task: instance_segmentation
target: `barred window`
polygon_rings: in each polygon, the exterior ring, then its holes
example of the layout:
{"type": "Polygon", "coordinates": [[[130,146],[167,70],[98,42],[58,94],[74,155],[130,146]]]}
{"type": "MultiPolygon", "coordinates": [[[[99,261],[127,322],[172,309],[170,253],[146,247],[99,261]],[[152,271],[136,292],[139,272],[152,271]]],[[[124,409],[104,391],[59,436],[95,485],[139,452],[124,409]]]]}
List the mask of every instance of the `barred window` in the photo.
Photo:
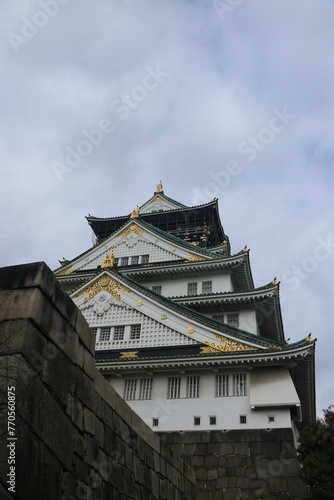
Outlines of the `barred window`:
{"type": "Polygon", "coordinates": [[[180,394],[181,378],[179,377],[170,377],[168,380],[168,398],[174,399],[176,398],[180,398],[180,394]]]}
{"type": "Polygon", "coordinates": [[[197,282],[192,282],[187,284],[187,294],[190,295],[196,295],[197,293],[197,282]]]}
{"type": "Polygon", "coordinates": [[[122,257],[120,261],[120,265],[122,266],[126,266],[128,265],[129,259],[128,257],[122,257]]]}
{"type": "Polygon", "coordinates": [[[144,378],[146,379],[141,379],[140,386],[140,399],[147,400],[151,399],[152,395],[152,378],[144,378]]]}
{"type": "Polygon", "coordinates": [[[116,341],[123,340],[124,336],[124,332],[125,328],[124,326],[115,326],[114,329],[113,336],[113,340],[116,341]]]}
{"type": "Polygon", "coordinates": [[[247,422],[247,415],[240,415],[240,424],[246,424],[247,422]]]}
{"type": "Polygon", "coordinates": [[[132,256],[131,259],[131,265],[137,265],[139,262],[139,256],[132,256]]]}
{"type": "Polygon", "coordinates": [[[152,285],[152,290],[157,293],[161,294],[161,292],[162,286],[160,285],[154,285],[153,287],[152,285]]]}
{"type": "Polygon", "coordinates": [[[246,374],[242,373],[238,374],[233,374],[233,395],[236,396],[245,396],[246,394],[246,374]]]}
{"type": "Polygon", "coordinates": [[[216,378],[216,396],[218,397],[229,396],[229,376],[230,375],[227,374],[223,375],[217,375],[216,378]]]}
{"type": "Polygon", "coordinates": [[[157,418],[152,418],[152,426],[155,427],[159,425],[159,419],[157,418]]]}
{"type": "Polygon", "coordinates": [[[141,328],[141,324],[130,325],[130,340],[140,339],[141,328]]]}
{"type": "Polygon", "coordinates": [[[217,315],[213,315],[212,317],[215,321],[219,322],[224,323],[224,314],[215,314],[217,315]]]}
{"type": "Polygon", "coordinates": [[[210,425],[216,425],[216,416],[210,416],[209,419],[210,425]]]}
{"type": "Polygon", "coordinates": [[[125,386],[124,399],[127,400],[134,400],[136,396],[136,392],[137,380],[135,379],[127,379],[125,382],[125,386]]]}
{"type": "Polygon", "coordinates": [[[239,314],[237,313],[233,313],[231,314],[227,314],[227,323],[229,326],[238,327],[239,327],[239,314]]]}
{"type": "Polygon", "coordinates": [[[202,293],[211,293],[212,291],[212,281],[203,281],[202,284],[202,293]]]}
{"type": "Polygon", "coordinates": [[[111,327],[102,327],[100,328],[99,341],[109,341],[110,339],[111,327]]]}
{"type": "Polygon", "coordinates": [[[195,418],[194,416],[194,424],[195,426],[200,425],[201,421],[201,418],[196,416],[195,418]]]}
{"type": "Polygon", "coordinates": [[[198,398],[199,396],[199,376],[188,376],[187,379],[187,397],[190,398],[198,398]]]}
{"type": "Polygon", "coordinates": [[[146,255],[142,255],[141,262],[143,264],[147,264],[149,261],[149,256],[147,253],[146,255]]]}

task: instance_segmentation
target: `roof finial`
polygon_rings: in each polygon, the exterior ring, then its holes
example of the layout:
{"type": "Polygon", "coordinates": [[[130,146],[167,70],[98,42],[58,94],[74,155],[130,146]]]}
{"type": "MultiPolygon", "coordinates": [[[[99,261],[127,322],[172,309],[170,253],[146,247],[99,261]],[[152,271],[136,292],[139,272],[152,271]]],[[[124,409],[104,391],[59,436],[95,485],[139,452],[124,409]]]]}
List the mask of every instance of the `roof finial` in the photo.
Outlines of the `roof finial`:
{"type": "Polygon", "coordinates": [[[132,212],[130,215],[130,218],[138,218],[139,216],[139,207],[137,206],[132,212]]]}
{"type": "Polygon", "coordinates": [[[277,285],[277,278],[275,277],[271,283],[273,285],[277,285]]]}
{"type": "Polygon", "coordinates": [[[312,333],[309,333],[309,334],[306,338],[305,340],[309,342],[312,342],[312,337],[311,339],[312,333]]]}
{"type": "Polygon", "coordinates": [[[158,193],[164,192],[163,191],[163,186],[161,180],[159,184],[158,184],[155,192],[158,193]]]}

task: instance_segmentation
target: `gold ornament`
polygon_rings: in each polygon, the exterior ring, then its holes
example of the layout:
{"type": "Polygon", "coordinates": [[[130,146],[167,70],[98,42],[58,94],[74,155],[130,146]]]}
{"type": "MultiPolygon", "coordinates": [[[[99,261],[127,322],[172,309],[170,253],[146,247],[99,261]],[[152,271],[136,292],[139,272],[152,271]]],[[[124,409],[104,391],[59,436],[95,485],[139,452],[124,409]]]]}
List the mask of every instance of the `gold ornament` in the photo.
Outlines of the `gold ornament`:
{"type": "Polygon", "coordinates": [[[123,239],[129,235],[130,234],[137,234],[137,235],[142,237],[146,232],[145,230],[135,224],[130,224],[132,225],[128,227],[121,232],[118,236],[122,239],[123,239]]]}
{"type": "Polygon", "coordinates": [[[84,300],[84,303],[89,300],[100,292],[105,291],[109,293],[119,300],[122,300],[122,296],[119,292],[119,290],[130,293],[132,291],[117,281],[113,278],[109,276],[102,276],[96,281],[76,295],[77,298],[83,295],[87,294],[84,300]]]}

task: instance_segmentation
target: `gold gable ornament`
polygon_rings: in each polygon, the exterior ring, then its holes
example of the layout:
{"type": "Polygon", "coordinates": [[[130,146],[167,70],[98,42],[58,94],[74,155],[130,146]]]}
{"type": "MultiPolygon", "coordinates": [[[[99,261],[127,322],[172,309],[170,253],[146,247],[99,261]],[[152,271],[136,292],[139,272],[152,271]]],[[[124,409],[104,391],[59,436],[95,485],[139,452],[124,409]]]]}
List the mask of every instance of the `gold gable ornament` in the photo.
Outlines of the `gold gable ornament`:
{"type": "Polygon", "coordinates": [[[137,358],[138,354],[139,351],[123,351],[119,353],[121,354],[120,355],[119,359],[133,358],[137,358]]]}
{"type": "Polygon", "coordinates": [[[107,256],[104,260],[101,266],[102,268],[113,267],[114,265],[115,255],[114,257],[114,252],[109,253],[107,256]]]}
{"type": "Polygon", "coordinates": [[[218,334],[215,334],[215,338],[220,341],[219,343],[215,342],[209,342],[211,341],[202,342],[208,347],[201,347],[201,353],[213,353],[218,351],[225,352],[245,351],[249,351],[257,350],[257,348],[249,346],[240,342],[235,341],[218,334]]]}
{"type": "Polygon", "coordinates": [[[119,300],[122,300],[122,297],[118,290],[131,293],[131,290],[120,283],[113,278],[109,276],[102,276],[96,281],[76,295],[74,297],[79,297],[83,295],[87,294],[83,302],[86,302],[102,291],[105,291],[109,293],[119,300]]]}
{"type": "Polygon", "coordinates": [[[122,231],[118,236],[122,239],[126,238],[129,234],[136,234],[141,237],[146,233],[146,231],[134,223],[133,224],[122,231]]]}

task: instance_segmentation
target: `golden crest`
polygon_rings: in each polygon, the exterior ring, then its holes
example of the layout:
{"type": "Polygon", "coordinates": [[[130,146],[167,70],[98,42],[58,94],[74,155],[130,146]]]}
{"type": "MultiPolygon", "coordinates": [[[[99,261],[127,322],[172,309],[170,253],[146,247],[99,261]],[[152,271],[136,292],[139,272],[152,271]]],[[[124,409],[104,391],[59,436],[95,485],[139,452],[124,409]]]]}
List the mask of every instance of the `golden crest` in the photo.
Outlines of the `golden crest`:
{"type": "Polygon", "coordinates": [[[124,352],[120,352],[120,358],[118,359],[132,358],[136,358],[138,356],[138,352],[140,351],[128,351],[130,352],[125,351],[124,352]]]}
{"type": "Polygon", "coordinates": [[[193,327],[188,327],[187,330],[188,333],[191,334],[195,332],[195,328],[193,327]]]}
{"type": "Polygon", "coordinates": [[[130,234],[137,234],[137,235],[142,237],[146,232],[145,230],[135,224],[131,224],[131,225],[122,231],[119,235],[120,238],[123,239],[129,235],[130,234]]]}
{"type": "Polygon", "coordinates": [[[77,298],[83,295],[86,295],[84,302],[85,303],[100,292],[102,291],[106,291],[121,301],[122,297],[118,290],[126,292],[130,292],[132,291],[117,281],[113,278],[109,276],[103,276],[89,286],[76,295],[77,298]]]}

